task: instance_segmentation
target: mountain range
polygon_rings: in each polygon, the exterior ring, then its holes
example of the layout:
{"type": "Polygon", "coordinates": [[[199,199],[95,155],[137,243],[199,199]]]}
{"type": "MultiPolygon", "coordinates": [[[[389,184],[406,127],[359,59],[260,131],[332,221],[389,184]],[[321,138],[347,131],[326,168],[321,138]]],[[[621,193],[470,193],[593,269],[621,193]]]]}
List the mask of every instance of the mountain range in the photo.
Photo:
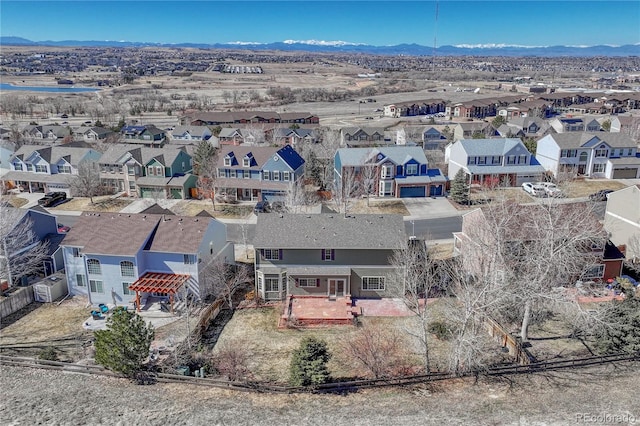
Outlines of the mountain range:
{"type": "Polygon", "coordinates": [[[617,46],[602,45],[590,46],[565,46],[561,45],[551,46],[479,45],[462,45],[456,46],[446,45],[435,48],[416,44],[402,44],[391,46],[377,46],[344,42],[297,41],[289,40],[283,42],[263,43],[238,42],[232,43],[181,43],[173,44],[142,42],[116,41],[82,41],[78,40],[46,41],[32,41],[24,38],[11,36],[0,36],[0,45],[31,46],[80,47],[148,47],[179,48],[226,49],[262,51],[287,51],[337,53],[359,53],[385,55],[427,56],[433,55],[442,56],[508,56],[512,57],[525,56],[556,57],[565,56],[572,57],[609,56],[640,56],[640,44],[633,44],[617,46]]]}

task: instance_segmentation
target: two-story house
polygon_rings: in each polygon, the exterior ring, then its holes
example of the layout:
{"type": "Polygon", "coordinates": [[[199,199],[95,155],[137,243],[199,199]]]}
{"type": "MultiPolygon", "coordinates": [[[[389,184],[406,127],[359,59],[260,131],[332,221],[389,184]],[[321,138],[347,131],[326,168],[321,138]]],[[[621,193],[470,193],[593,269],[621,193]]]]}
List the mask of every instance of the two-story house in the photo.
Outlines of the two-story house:
{"type": "Polygon", "coordinates": [[[448,142],[446,131],[447,131],[446,126],[438,125],[428,126],[421,132],[422,135],[423,149],[430,150],[443,149],[448,142]]]}
{"type": "Polygon", "coordinates": [[[623,248],[627,259],[636,262],[640,261],[640,186],[633,185],[609,194],[608,193],[604,222],[604,226],[614,244],[623,248]]]}
{"type": "Polygon", "coordinates": [[[125,143],[138,144],[147,147],[162,147],[167,140],[165,131],[158,128],[154,125],[128,125],[123,127],[120,131],[121,134],[125,143]]]}
{"type": "Polygon", "coordinates": [[[212,137],[212,133],[209,127],[205,126],[175,126],[171,132],[171,142],[182,142],[197,143],[204,140],[208,140],[212,137]]]}
{"type": "Polygon", "coordinates": [[[512,119],[508,122],[497,129],[499,134],[503,137],[517,137],[534,138],[541,137],[549,131],[549,124],[543,119],[535,117],[518,117],[512,119]]]}
{"type": "Polygon", "coordinates": [[[267,139],[272,141],[275,144],[280,146],[287,145],[292,145],[294,146],[300,143],[309,143],[317,141],[316,140],[313,129],[293,128],[285,128],[279,127],[267,131],[267,139]]]}
{"type": "Polygon", "coordinates": [[[480,138],[489,138],[498,134],[491,124],[483,121],[478,121],[474,122],[467,122],[459,123],[453,126],[453,140],[469,139],[477,137],[480,138]]]}
{"type": "Polygon", "coordinates": [[[219,151],[217,166],[217,177],[215,181],[215,194],[239,200],[281,200],[286,196],[293,184],[304,175],[304,160],[291,146],[287,145],[281,148],[273,147],[240,146],[223,145],[219,151]]]}
{"type": "Polygon", "coordinates": [[[197,298],[202,297],[200,284],[204,267],[213,259],[221,259],[230,264],[234,264],[234,252],[233,243],[227,241],[226,226],[213,218],[173,216],[148,214],[90,213],[86,212],[80,216],[62,244],[69,294],[87,296],[92,305],[104,304],[127,305],[136,300],[138,307],[145,304],[140,302],[150,296],[167,296],[172,298],[177,294],[188,292],[197,298]]]}
{"type": "Polygon", "coordinates": [[[389,196],[398,198],[413,197],[439,196],[444,194],[447,179],[439,169],[428,169],[428,162],[423,150],[419,147],[411,146],[393,146],[389,147],[367,148],[342,148],[337,151],[334,158],[334,176],[336,188],[343,188],[348,175],[370,188],[371,192],[381,197],[389,196]]]}
{"type": "Polygon", "coordinates": [[[470,177],[470,183],[493,186],[497,185],[518,186],[525,182],[539,180],[545,169],[527,149],[519,138],[498,138],[496,139],[466,139],[460,140],[448,146],[445,156],[448,162],[448,175],[450,179],[454,178],[457,172],[461,169],[470,177]]]}
{"type": "Polygon", "coordinates": [[[73,129],[73,136],[75,140],[80,140],[89,143],[106,140],[115,133],[109,129],[101,127],[78,127],[73,129]]]}
{"type": "Polygon", "coordinates": [[[557,177],[559,173],[570,173],[597,178],[619,179],[640,177],[640,159],[638,155],[638,147],[635,141],[628,135],[621,133],[600,132],[596,133],[576,132],[570,132],[559,134],[550,134],[537,141],[536,157],[545,169],[557,177]]]}
{"type": "Polygon", "coordinates": [[[37,143],[42,142],[55,142],[72,136],[72,131],[69,126],[51,125],[27,125],[22,132],[23,136],[26,140],[37,143]]]}
{"type": "Polygon", "coordinates": [[[256,293],[264,300],[283,300],[287,295],[327,297],[379,298],[389,295],[390,277],[395,270],[390,260],[395,250],[405,248],[407,241],[402,215],[392,215],[290,214],[266,214],[258,216],[254,241],[255,253],[255,279],[256,293]]]}
{"type": "Polygon", "coordinates": [[[10,182],[28,192],[41,192],[64,191],[71,196],[71,181],[73,176],[77,176],[79,164],[84,161],[97,161],[102,154],[90,148],[67,146],[22,145],[13,155],[10,159],[11,171],[2,176],[3,182],[10,182]]]}
{"type": "Polygon", "coordinates": [[[349,147],[374,146],[391,145],[391,140],[385,140],[384,128],[354,127],[345,127],[340,130],[341,145],[349,147]]]}

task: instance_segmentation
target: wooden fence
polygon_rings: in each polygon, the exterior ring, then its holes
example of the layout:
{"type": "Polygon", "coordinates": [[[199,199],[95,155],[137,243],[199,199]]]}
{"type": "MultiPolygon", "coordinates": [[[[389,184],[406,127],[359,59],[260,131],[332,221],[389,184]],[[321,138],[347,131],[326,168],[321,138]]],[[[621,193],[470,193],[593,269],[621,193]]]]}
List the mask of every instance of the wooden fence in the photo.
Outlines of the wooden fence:
{"type": "Polygon", "coordinates": [[[25,287],[19,287],[15,290],[12,291],[8,297],[4,298],[0,301],[0,318],[4,318],[14,313],[28,305],[34,301],[34,295],[33,286],[31,285],[25,287]]]}
{"type": "Polygon", "coordinates": [[[486,318],[485,324],[490,335],[502,345],[500,346],[507,348],[511,356],[515,358],[515,362],[521,365],[528,365],[531,361],[530,357],[526,350],[522,347],[521,343],[502,327],[501,325],[491,318],[486,318]]]}

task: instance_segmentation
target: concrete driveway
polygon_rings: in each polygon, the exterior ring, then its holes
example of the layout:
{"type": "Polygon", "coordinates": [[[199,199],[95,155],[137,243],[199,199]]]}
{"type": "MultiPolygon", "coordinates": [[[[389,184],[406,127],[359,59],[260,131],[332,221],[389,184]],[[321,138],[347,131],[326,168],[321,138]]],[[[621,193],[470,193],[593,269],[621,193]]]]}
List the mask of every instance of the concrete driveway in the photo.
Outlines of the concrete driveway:
{"type": "Polygon", "coordinates": [[[456,216],[462,215],[465,211],[458,210],[451,204],[447,198],[443,197],[438,197],[434,198],[403,198],[402,200],[410,215],[403,218],[407,220],[429,219],[456,216]]]}

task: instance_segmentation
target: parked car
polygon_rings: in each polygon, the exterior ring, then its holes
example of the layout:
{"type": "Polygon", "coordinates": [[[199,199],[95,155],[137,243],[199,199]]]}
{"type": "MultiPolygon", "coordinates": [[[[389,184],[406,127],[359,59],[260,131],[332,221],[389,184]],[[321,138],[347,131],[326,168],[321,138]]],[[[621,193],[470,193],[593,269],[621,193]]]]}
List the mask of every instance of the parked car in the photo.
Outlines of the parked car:
{"type": "Polygon", "coordinates": [[[552,197],[562,197],[562,192],[557,186],[557,185],[551,182],[538,182],[533,185],[535,185],[542,186],[547,196],[552,197]]]}
{"type": "Polygon", "coordinates": [[[609,189],[603,189],[605,190],[600,190],[595,193],[589,195],[589,200],[594,201],[606,201],[609,193],[615,192],[613,190],[609,189]]]}
{"type": "Polygon", "coordinates": [[[254,213],[267,213],[271,211],[270,206],[268,202],[266,201],[258,201],[254,208],[254,213]]]}
{"type": "Polygon", "coordinates": [[[42,198],[38,200],[38,204],[44,207],[51,207],[59,203],[67,198],[67,194],[64,192],[50,192],[45,194],[42,198]]]}
{"type": "Polygon", "coordinates": [[[61,223],[58,223],[58,233],[65,234],[70,231],[70,227],[65,225],[61,223]]]}
{"type": "Polygon", "coordinates": [[[540,197],[546,196],[546,192],[544,187],[530,182],[526,182],[522,184],[523,191],[524,190],[528,193],[533,196],[540,197]]]}

